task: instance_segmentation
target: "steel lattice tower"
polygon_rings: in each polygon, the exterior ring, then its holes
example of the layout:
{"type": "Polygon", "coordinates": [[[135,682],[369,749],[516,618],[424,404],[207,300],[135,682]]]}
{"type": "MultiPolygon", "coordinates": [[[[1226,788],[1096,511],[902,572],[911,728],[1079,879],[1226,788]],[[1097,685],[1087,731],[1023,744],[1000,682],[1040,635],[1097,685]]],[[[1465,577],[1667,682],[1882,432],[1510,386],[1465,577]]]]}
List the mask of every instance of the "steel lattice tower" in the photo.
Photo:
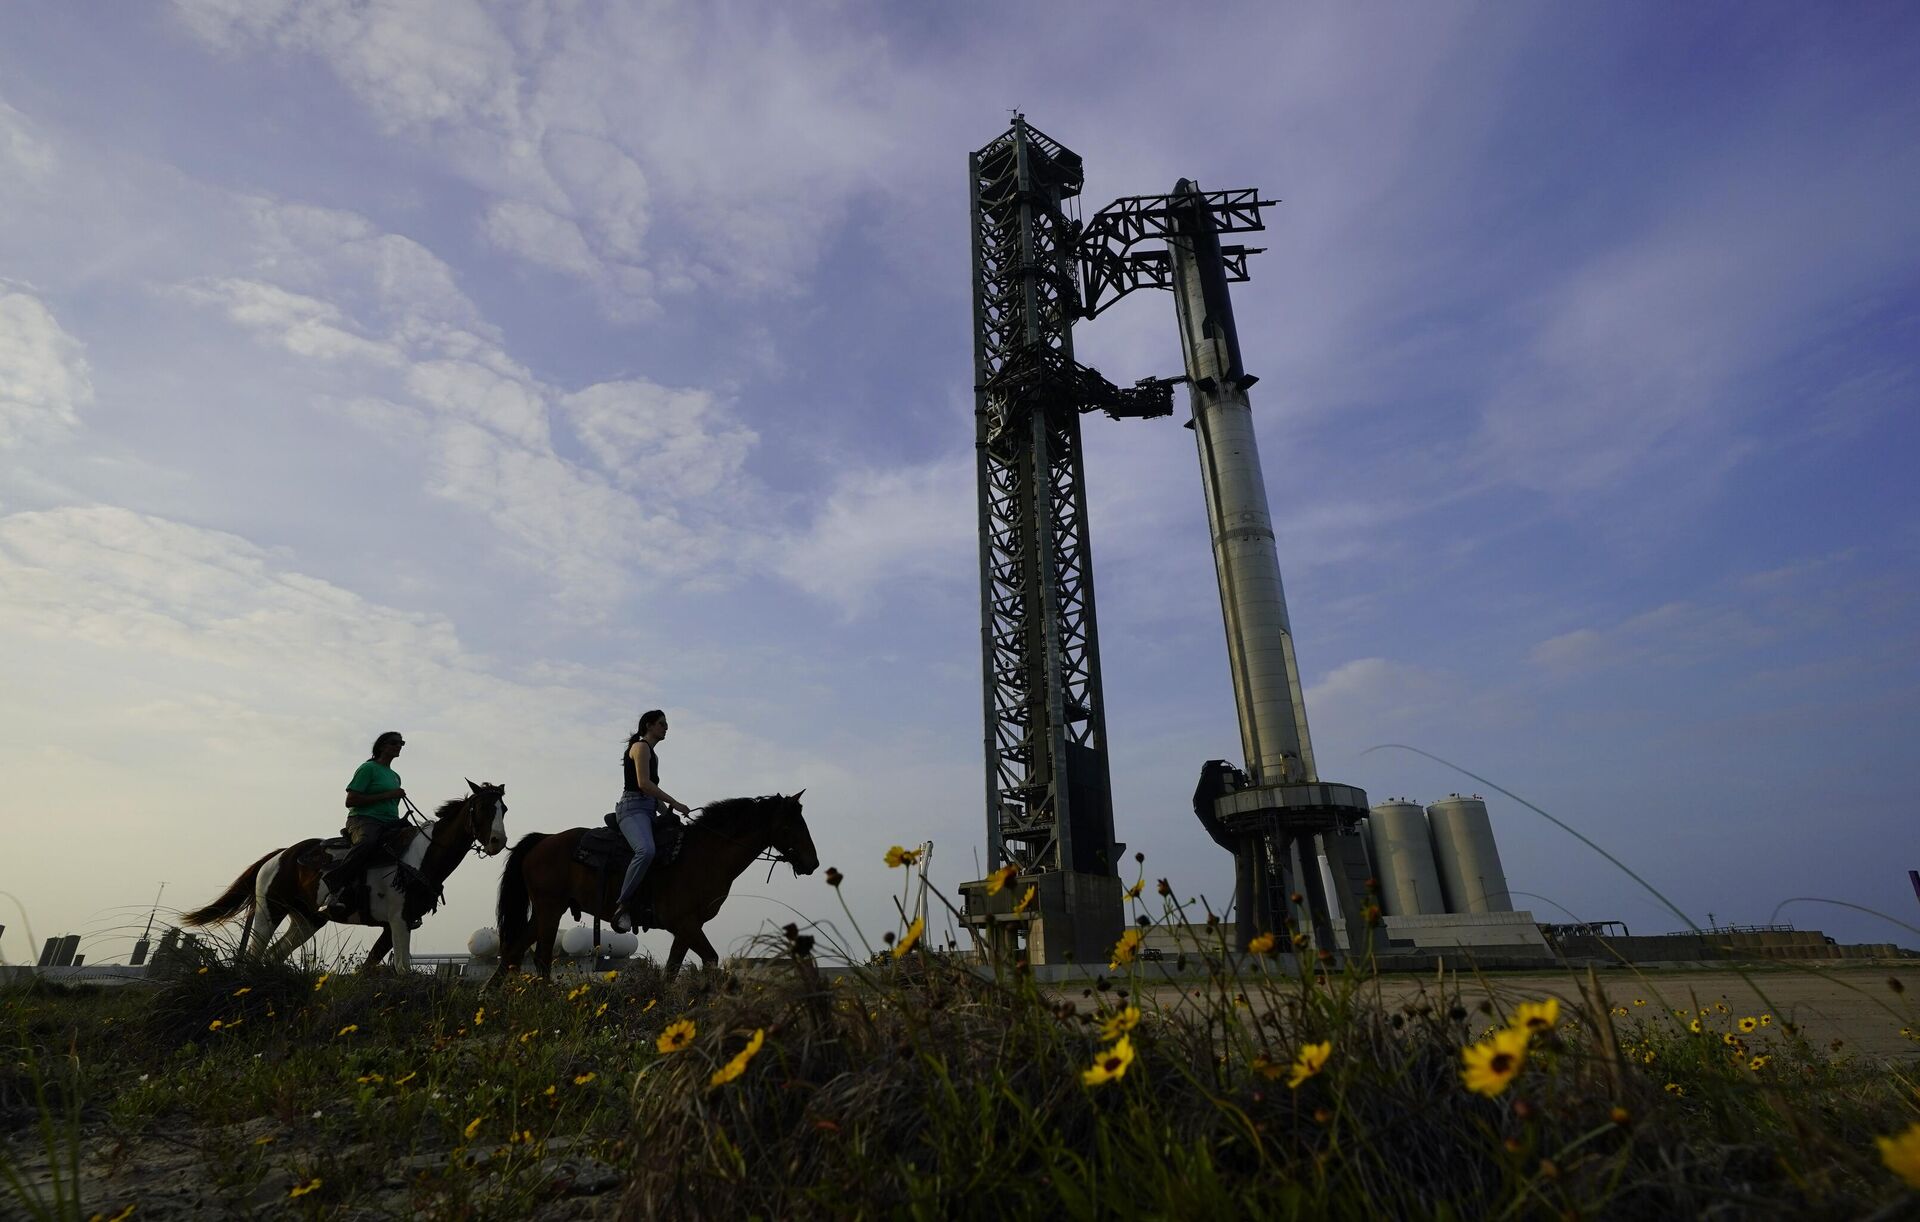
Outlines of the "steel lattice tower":
{"type": "Polygon", "coordinates": [[[973,239],[976,435],[980,538],[988,850],[991,870],[1012,863],[1037,893],[1025,926],[1028,955],[1036,964],[1103,955],[1119,932],[1121,916],[1079,414],[1125,395],[1073,360],[1072,324],[1079,311],[1077,225],[1062,209],[1082,188],[1081,159],[1016,116],[1009,130],[970,158],[973,239]]]}

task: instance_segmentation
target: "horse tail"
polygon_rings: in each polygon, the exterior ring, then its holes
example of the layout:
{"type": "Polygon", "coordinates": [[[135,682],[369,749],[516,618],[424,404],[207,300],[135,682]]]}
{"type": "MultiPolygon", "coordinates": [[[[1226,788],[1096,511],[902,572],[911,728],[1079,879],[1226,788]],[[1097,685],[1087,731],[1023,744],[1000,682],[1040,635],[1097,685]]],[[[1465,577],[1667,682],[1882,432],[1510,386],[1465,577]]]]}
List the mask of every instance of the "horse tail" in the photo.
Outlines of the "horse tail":
{"type": "Polygon", "coordinates": [[[503,949],[525,935],[531,921],[529,892],[523,869],[526,855],[548,837],[548,833],[527,834],[512,848],[502,876],[497,907],[498,934],[503,949]]]}
{"type": "Polygon", "coordinates": [[[276,849],[268,852],[240,874],[220,896],[205,906],[182,915],[181,924],[189,926],[203,926],[224,921],[251,907],[254,903],[256,878],[265,864],[283,850],[276,849]]]}

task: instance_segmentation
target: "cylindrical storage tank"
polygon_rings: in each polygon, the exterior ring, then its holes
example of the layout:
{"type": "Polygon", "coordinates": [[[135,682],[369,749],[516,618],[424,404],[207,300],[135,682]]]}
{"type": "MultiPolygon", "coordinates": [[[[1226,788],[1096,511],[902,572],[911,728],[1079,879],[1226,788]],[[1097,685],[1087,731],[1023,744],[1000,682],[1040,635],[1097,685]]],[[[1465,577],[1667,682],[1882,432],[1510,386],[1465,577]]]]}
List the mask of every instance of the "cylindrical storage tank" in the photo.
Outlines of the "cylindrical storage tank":
{"type": "Polygon", "coordinates": [[[1367,823],[1368,836],[1383,912],[1390,917],[1443,914],[1447,909],[1425,810],[1418,804],[1401,797],[1372,806],[1367,823]]]}
{"type": "Polygon", "coordinates": [[[1511,912],[1513,908],[1485,802],[1479,798],[1454,795],[1429,805],[1426,812],[1448,913],[1511,912]]]}
{"type": "Polygon", "coordinates": [[[589,954],[593,947],[593,938],[591,930],[587,926],[577,925],[563,931],[558,940],[558,945],[562,953],[570,957],[580,957],[589,954]]]}

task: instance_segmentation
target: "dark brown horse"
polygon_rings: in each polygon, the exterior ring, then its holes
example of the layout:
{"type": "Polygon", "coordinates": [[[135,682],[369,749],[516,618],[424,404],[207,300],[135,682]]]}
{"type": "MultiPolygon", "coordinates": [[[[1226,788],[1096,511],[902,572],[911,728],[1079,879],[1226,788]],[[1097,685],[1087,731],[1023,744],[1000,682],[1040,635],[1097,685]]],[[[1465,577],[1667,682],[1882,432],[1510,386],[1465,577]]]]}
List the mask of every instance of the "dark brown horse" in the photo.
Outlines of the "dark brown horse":
{"type": "MultiPolygon", "coordinates": [[[[649,877],[656,926],[674,934],[666,971],[675,972],[690,948],[710,967],[720,958],[701,928],[717,914],[734,880],[769,849],[799,875],[811,875],[820,863],[797,794],[731,799],[711,804],[684,830],[685,839],[675,862],[655,864],[649,877]]],[[[555,933],[563,910],[585,911],[611,922],[624,872],[618,868],[599,872],[573,860],[584,827],[551,834],[531,833],[514,846],[504,871],[499,894],[498,914],[501,960],[489,986],[517,968],[530,945],[540,976],[550,977],[555,933]]]]}
{"type": "MultiPolygon", "coordinates": [[[[182,917],[183,925],[209,925],[249,913],[251,939],[242,952],[250,957],[268,956],[273,962],[283,960],[330,921],[317,905],[316,890],[321,875],[334,864],[315,838],[270,852],[250,866],[215,901],[182,917]],[[268,948],[273,931],[289,916],[293,920],[288,932],[268,948]]],[[[443,803],[423,837],[418,837],[403,859],[438,889],[474,848],[494,856],[506,847],[504,785],[468,783],[470,795],[443,803]]],[[[398,969],[410,970],[410,922],[397,871],[390,862],[368,868],[369,897],[367,918],[351,922],[385,927],[366,957],[363,970],[370,969],[392,949],[398,969]]]]}

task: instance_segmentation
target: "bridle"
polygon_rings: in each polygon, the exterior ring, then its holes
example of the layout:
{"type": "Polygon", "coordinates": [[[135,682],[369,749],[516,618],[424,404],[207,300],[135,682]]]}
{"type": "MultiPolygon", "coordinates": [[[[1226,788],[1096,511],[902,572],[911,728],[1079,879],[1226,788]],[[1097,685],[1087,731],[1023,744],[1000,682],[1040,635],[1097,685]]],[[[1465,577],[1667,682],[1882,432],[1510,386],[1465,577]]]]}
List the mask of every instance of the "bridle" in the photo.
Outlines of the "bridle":
{"type": "MultiPolygon", "coordinates": [[[[769,879],[771,879],[773,867],[783,863],[792,866],[792,860],[770,840],[751,860],[770,862],[769,879]]],[[[720,832],[716,829],[709,827],[704,829],[704,833],[721,842],[739,847],[751,847],[752,843],[749,839],[731,836],[720,832]]],[[[683,825],[684,833],[690,834],[701,825],[698,821],[690,821],[683,825]]],[[[689,814],[707,809],[703,806],[690,809],[689,814]]]]}
{"type": "MultiPolygon", "coordinates": [[[[487,857],[484,846],[485,837],[477,828],[475,822],[474,803],[484,791],[470,793],[461,800],[461,817],[466,821],[468,841],[465,852],[480,857],[487,857]]],[[[403,797],[407,823],[428,836],[429,844],[434,844],[434,831],[440,824],[451,820],[434,820],[424,814],[412,801],[410,797],[403,797]]]]}

